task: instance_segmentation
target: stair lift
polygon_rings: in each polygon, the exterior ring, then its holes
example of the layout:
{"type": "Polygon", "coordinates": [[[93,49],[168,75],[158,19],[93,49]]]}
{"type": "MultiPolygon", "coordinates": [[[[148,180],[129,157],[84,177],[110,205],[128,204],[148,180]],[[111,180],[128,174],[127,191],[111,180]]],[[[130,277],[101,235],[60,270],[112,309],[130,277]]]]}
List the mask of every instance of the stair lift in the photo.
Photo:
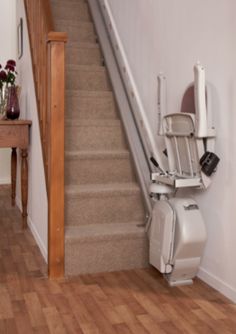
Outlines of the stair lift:
{"type": "Polygon", "coordinates": [[[219,161],[218,157],[214,154],[215,130],[212,123],[209,88],[205,83],[205,70],[199,63],[194,66],[194,82],[186,90],[182,101],[181,112],[163,115],[163,110],[165,106],[165,78],[161,74],[158,78],[158,110],[160,118],[159,127],[159,134],[164,137],[166,148],[165,153],[168,159],[169,170],[165,171],[160,168],[155,158],[150,158],[154,165],[158,168],[158,172],[152,172],[151,177],[152,183],[150,187],[150,195],[154,202],[152,217],[152,221],[149,232],[150,244],[149,254],[150,258],[150,263],[162,273],[171,286],[187,284],[192,284],[192,280],[197,273],[207,236],[204,221],[198,205],[193,199],[173,197],[178,189],[189,188],[207,189],[211,182],[211,176],[214,172],[219,161]]]}

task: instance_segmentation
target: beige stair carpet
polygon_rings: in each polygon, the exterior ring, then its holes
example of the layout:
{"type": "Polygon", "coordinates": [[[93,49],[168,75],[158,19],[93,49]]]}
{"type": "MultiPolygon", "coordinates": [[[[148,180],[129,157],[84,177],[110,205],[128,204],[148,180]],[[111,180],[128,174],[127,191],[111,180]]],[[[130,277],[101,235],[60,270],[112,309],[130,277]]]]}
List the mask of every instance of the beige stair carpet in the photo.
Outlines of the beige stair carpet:
{"type": "Polygon", "coordinates": [[[65,267],[67,275],[73,275],[145,267],[148,263],[148,256],[147,238],[144,227],[145,215],[140,188],[137,182],[131,157],[127,144],[112,90],[108,73],[104,64],[103,58],[87,3],[81,0],[51,0],[56,29],[67,32],[69,39],[66,48],[66,124],[65,163],[66,167],[65,180],[65,222],[66,226],[65,239],[65,267]]]}

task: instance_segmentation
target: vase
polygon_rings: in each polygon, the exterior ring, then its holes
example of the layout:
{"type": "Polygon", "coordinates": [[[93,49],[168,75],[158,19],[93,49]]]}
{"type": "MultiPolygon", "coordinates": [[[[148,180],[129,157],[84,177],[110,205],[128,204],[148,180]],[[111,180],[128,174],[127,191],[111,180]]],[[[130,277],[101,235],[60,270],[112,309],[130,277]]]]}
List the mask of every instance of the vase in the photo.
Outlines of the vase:
{"type": "Polygon", "coordinates": [[[0,120],[3,119],[7,118],[6,117],[7,100],[8,98],[8,87],[4,85],[4,86],[1,87],[0,94],[0,120]]]}
{"type": "Polygon", "coordinates": [[[6,115],[7,119],[9,119],[14,120],[19,118],[20,112],[18,97],[17,91],[17,87],[15,86],[12,86],[8,87],[8,95],[7,100],[6,115]]]}

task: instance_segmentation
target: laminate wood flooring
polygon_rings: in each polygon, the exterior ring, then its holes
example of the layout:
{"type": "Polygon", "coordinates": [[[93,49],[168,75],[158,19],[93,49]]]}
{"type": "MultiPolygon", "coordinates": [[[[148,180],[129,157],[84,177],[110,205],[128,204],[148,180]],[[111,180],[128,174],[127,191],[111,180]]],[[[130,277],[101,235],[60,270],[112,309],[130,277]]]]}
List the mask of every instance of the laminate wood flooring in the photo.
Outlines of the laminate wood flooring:
{"type": "Polygon", "coordinates": [[[200,334],[216,333],[221,334],[236,333],[236,306],[216,291],[197,279],[192,286],[170,288],[159,273],[153,269],[146,269],[87,275],[55,281],[50,281],[47,277],[47,267],[29,230],[21,231],[21,217],[18,209],[10,207],[10,188],[6,186],[0,186],[0,334],[52,333],[59,334],[63,333],[80,334],[142,334],[147,333],[156,334],[160,333],[165,334],[193,333],[200,334]]]}

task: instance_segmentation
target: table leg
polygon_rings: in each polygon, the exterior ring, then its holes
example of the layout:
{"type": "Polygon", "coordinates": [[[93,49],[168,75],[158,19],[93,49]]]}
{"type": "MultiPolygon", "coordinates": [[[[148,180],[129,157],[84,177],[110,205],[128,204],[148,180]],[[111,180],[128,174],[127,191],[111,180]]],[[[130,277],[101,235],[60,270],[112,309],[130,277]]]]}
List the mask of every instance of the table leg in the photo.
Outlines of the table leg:
{"type": "Polygon", "coordinates": [[[23,227],[24,229],[27,228],[27,211],[28,191],[28,164],[27,160],[28,154],[27,149],[22,149],[21,152],[21,159],[22,157],[21,164],[21,187],[22,207],[22,211],[23,227]]]}
{"type": "Polygon", "coordinates": [[[15,206],[16,186],[16,177],[17,163],[17,159],[16,148],[12,148],[11,159],[11,192],[12,206],[15,206]]]}

